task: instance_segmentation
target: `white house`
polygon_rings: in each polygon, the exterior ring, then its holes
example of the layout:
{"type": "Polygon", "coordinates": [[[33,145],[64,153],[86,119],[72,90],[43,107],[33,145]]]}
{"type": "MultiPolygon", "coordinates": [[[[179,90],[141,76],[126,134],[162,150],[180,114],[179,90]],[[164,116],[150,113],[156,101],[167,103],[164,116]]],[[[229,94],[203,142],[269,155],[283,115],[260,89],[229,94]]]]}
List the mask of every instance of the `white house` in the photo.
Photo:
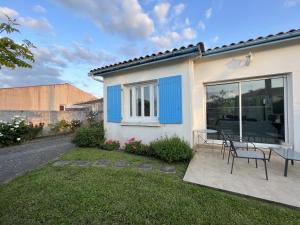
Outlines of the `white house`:
{"type": "MultiPolygon", "coordinates": [[[[193,130],[208,128],[222,130],[238,137],[249,138],[255,142],[265,145],[271,145],[278,144],[283,141],[294,145],[296,151],[300,151],[300,34],[300,30],[293,30],[276,34],[222,46],[212,49],[205,49],[203,43],[146,56],[95,69],[89,72],[91,76],[102,76],[104,80],[104,125],[107,132],[107,137],[119,140],[123,143],[129,138],[134,137],[148,144],[151,140],[164,136],[177,135],[192,143],[193,139],[193,130]]],[[[218,135],[209,135],[208,139],[219,139],[218,135]]]]}

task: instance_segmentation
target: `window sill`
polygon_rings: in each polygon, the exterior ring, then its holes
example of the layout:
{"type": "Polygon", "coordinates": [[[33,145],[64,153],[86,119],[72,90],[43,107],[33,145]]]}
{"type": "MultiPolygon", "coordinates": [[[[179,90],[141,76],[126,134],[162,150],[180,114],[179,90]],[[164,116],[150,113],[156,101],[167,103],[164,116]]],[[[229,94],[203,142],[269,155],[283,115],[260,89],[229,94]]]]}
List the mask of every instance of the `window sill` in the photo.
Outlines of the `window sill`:
{"type": "Polygon", "coordinates": [[[134,126],[149,127],[160,127],[161,125],[157,122],[123,122],[122,121],[121,126],[134,126]]]}

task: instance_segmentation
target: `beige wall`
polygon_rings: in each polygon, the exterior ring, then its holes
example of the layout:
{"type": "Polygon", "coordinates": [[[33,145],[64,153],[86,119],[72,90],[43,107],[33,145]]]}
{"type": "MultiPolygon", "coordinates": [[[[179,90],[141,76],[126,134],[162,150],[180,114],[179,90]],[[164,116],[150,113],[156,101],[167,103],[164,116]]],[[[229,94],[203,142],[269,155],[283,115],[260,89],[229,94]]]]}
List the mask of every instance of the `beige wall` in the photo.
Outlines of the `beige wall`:
{"type": "MultiPolygon", "coordinates": [[[[177,135],[189,142],[192,142],[191,129],[191,106],[190,102],[191,96],[190,81],[192,66],[187,59],[184,61],[174,61],[171,63],[158,63],[153,66],[147,66],[140,69],[133,70],[110,77],[104,79],[104,123],[107,138],[115,139],[121,141],[122,144],[132,137],[134,137],[146,143],[163,136],[170,136],[177,135]],[[123,120],[122,123],[111,123],[107,122],[106,94],[107,86],[121,84],[121,85],[152,80],[175,75],[182,75],[182,112],[183,124],[157,124],[154,126],[148,126],[144,124],[139,124],[129,125],[126,120],[124,113],[129,105],[129,103],[123,91],[122,106],[122,116],[123,120]]],[[[122,87],[124,91],[124,86],[122,86],[122,87]]]]}
{"type": "Polygon", "coordinates": [[[297,42],[291,42],[288,44],[278,44],[275,46],[263,47],[265,48],[251,49],[253,58],[249,66],[245,65],[246,60],[245,56],[249,53],[249,50],[233,54],[223,54],[222,56],[218,56],[196,60],[194,66],[194,80],[193,84],[192,115],[194,121],[193,125],[193,129],[206,128],[206,89],[204,83],[211,82],[219,82],[239,79],[252,78],[263,76],[270,76],[278,74],[287,74],[288,78],[287,80],[288,110],[287,120],[289,137],[288,141],[295,144],[296,150],[300,151],[300,139],[298,138],[300,134],[300,70],[300,41],[297,42]]]}
{"type": "Polygon", "coordinates": [[[58,84],[56,85],[34,86],[29,87],[11,88],[6,88],[0,89],[0,110],[24,110],[47,111],[59,111],[59,105],[62,104],[68,106],[77,103],[97,99],[92,95],[87,93],[69,84],[58,84]]]}

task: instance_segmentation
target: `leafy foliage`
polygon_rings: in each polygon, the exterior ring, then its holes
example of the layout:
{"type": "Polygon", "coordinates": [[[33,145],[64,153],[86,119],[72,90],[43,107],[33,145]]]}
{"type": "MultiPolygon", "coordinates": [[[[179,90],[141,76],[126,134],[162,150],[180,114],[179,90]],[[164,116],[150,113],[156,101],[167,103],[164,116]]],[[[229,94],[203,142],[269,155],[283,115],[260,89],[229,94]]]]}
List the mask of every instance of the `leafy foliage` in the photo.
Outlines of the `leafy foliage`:
{"type": "Polygon", "coordinates": [[[153,152],[155,157],[168,162],[172,162],[187,161],[191,159],[193,155],[193,152],[188,143],[185,141],[176,136],[170,138],[169,137],[165,137],[154,141],[150,143],[150,148],[153,152]]]}
{"type": "Polygon", "coordinates": [[[24,119],[17,116],[13,118],[11,122],[6,122],[0,121],[0,146],[7,146],[17,144],[19,144],[25,141],[30,140],[36,137],[43,129],[43,125],[45,124],[40,124],[35,126],[34,127],[32,123],[26,123],[25,119],[24,119]]]}
{"type": "Polygon", "coordinates": [[[146,155],[150,156],[153,154],[151,154],[149,146],[143,144],[142,141],[138,140],[135,140],[135,138],[130,138],[125,144],[125,150],[126,152],[135,154],[140,155],[146,155]]]}
{"type": "Polygon", "coordinates": [[[70,128],[73,132],[74,131],[80,127],[81,127],[82,123],[80,120],[72,120],[70,124],[70,128]]]}
{"type": "MultiPolygon", "coordinates": [[[[31,53],[30,48],[35,48],[35,46],[28,40],[23,40],[23,44],[18,44],[8,37],[1,37],[0,40],[0,69],[2,65],[3,66],[14,69],[14,68],[19,67],[31,68],[32,66],[28,63],[30,62],[34,62],[34,56],[32,52],[31,53]]],[[[8,21],[7,23],[1,23],[0,26],[0,33],[1,35],[4,31],[8,34],[15,32],[19,32],[20,31],[14,27],[19,25],[15,19],[10,19],[12,18],[7,17],[8,21]]]]}
{"type": "Polygon", "coordinates": [[[69,131],[70,125],[71,127],[70,123],[69,123],[65,120],[61,120],[56,123],[54,124],[49,124],[50,130],[56,134],[59,133],[63,132],[62,133],[69,131]]]}
{"type": "Polygon", "coordinates": [[[112,139],[105,141],[105,142],[101,147],[102,149],[110,151],[117,150],[120,148],[120,142],[115,140],[111,140],[112,139]]]}
{"type": "Polygon", "coordinates": [[[76,146],[83,147],[100,147],[103,145],[105,138],[105,134],[103,126],[103,123],[95,122],[89,125],[83,126],[82,126],[76,130],[73,142],[76,146]]]}

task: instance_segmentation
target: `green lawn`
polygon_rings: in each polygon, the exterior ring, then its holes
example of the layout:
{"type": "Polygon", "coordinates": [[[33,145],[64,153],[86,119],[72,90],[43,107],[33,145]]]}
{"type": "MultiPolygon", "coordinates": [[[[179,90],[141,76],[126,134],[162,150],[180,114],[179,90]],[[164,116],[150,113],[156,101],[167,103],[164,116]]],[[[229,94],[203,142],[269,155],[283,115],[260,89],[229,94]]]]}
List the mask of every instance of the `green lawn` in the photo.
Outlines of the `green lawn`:
{"type": "Polygon", "coordinates": [[[0,184],[0,224],[119,224],[178,224],[182,225],[201,224],[300,224],[300,212],[298,211],[251,199],[236,196],[183,182],[182,178],[186,164],[176,164],[177,174],[164,174],[159,171],[159,166],[161,162],[154,159],[126,154],[121,152],[110,152],[94,149],[81,149],[77,148],[63,155],[60,159],[67,160],[86,160],[109,159],[113,162],[121,159],[125,159],[131,162],[131,166],[125,169],[109,166],[105,168],[90,167],[84,168],[73,166],[55,167],[50,164],[41,168],[28,173],[6,184],[0,184]],[[142,162],[151,162],[156,168],[152,171],[139,171],[135,166],[142,162]]]}

